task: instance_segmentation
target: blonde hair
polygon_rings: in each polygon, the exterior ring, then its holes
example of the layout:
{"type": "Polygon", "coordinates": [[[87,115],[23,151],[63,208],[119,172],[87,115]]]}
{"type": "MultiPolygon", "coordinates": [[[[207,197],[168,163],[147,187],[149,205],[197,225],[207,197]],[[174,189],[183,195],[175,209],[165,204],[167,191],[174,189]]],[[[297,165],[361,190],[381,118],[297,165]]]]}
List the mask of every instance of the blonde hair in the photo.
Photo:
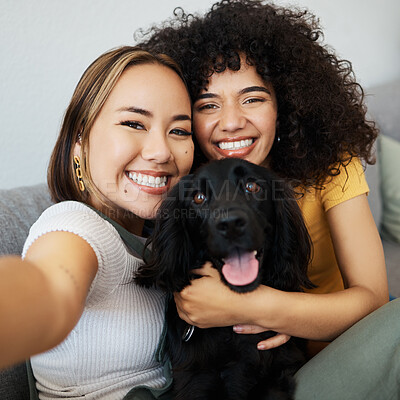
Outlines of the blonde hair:
{"type": "Polygon", "coordinates": [[[182,73],[177,63],[167,56],[162,54],[152,54],[137,47],[125,46],[107,52],[99,57],[86,69],[77,85],[65,114],[61,129],[50,159],[47,178],[50,191],[53,201],[58,202],[68,200],[87,202],[90,195],[94,195],[105,205],[104,200],[91,178],[89,167],[88,152],[89,134],[97,117],[121,75],[130,66],[145,64],[157,64],[165,66],[176,72],[185,84],[182,73]],[[79,139],[81,143],[81,163],[82,179],[86,190],[81,192],[75,172],[73,157],[73,148],[79,139]]]}

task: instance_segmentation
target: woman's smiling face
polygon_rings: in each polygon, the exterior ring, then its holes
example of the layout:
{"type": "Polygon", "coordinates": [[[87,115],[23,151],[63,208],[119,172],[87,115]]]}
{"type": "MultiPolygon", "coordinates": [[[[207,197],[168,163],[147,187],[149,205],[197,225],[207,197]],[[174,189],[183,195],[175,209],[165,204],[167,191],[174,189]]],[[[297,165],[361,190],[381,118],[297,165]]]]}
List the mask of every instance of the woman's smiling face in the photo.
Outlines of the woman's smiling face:
{"type": "MultiPolygon", "coordinates": [[[[153,218],[161,201],[169,188],[173,186],[181,177],[189,172],[193,158],[193,148],[191,120],[191,106],[189,96],[183,81],[172,69],[156,64],[144,64],[130,67],[124,71],[107,99],[95,121],[89,135],[89,152],[88,157],[90,173],[94,184],[107,201],[115,209],[127,210],[144,219],[153,218]]],[[[102,208],[93,195],[90,202],[97,208],[102,208]]],[[[80,146],[76,144],[75,154],[79,156],[80,146]]]]}
{"type": "Polygon", "coordinates": [[[240,71],[232,71],[228,69],[221,73],[214,73],[210,78],[207,90],[203,90],[195,101],[193,113],[194,121],[194,131],[201,149],[208,159],[219,159],[229,157],[241,158],[259,165],[266,165],[268,155],[274,142],[277,116],[277,104],[275,94],[272,85],[265,83],[257,72],[255,67],[249,65],[242,59],[240,71]]]}

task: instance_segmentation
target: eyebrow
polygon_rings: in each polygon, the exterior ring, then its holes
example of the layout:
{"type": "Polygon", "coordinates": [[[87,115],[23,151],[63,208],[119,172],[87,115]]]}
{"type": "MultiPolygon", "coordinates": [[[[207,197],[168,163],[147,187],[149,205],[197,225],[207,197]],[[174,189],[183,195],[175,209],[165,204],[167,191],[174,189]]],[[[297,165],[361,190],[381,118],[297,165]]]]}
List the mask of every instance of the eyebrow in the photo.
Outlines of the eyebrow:
{"type": "Polygon", "coordinates": [[[128,112],[135,113],[149,117],[153,117],[153,113],[147,110],[141,108],[135,107],[122,107],[118,109],[117,112],[128,112]]]}
{"type": "MultiPolygon", "coordinates": [[[[264,92],[270,95],[271,95],[271,91],[266,88],[262,86],[251,86],[242,89],[237,93],[240,95],[253,92],[264,92]]],[[[215,98],[220,97],[216,94],[214,93],[203,93],[198,96],[196,101],[199,100],[204,99],[215,98]]]]}
{"type": "Polygon", "coordinates": [[[218,96],[216,94],[212,93],[203,93],[205,94],[200,94],[197,98],[196,100],[198,100],[210,98],[217,98],[218,96]]]}
{"type": "MultiPolygon", "coordinates": [[[[152,112],[138,107],[122,107],[117,110],[117,112],[128,112],[135,113],[148,117],[153,117],[154,115],[152,112]]],[[[177,114],[172,117],[173,122],[174,121],[191,121],[191,117],[189,115],[185,114],[177,114]]]]}
{"type": "Polygon", "coordinates": [[[239,91],[239,94],[244,94],[252,92],[259,91],[264,92],[270,95],[271,95],[271,91],[266,88],[262,86],[250,86],[252,87],[247,87],[239,91]]]}

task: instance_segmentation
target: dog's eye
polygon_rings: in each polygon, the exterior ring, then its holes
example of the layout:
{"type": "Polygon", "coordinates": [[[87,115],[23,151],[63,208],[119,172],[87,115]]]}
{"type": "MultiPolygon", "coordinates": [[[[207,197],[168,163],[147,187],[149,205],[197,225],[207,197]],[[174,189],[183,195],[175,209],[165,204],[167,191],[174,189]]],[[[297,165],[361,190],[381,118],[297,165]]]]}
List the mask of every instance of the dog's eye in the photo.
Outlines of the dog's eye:
{"type": "Polygon", "coordinates": [[[245,188],[246,192],[251,193],[257,193],[259,192],[261,188],[260,187],[257,183],[253,182],[247,182],[245,186],[245,188]]]}
{"type": "Polygon", "coordinates": [[[196,193],[193,199],[194,203],[199,205],[204,203],[206,199],[206,197],[203,193],[199,192],[197,193],[196,193]]]}

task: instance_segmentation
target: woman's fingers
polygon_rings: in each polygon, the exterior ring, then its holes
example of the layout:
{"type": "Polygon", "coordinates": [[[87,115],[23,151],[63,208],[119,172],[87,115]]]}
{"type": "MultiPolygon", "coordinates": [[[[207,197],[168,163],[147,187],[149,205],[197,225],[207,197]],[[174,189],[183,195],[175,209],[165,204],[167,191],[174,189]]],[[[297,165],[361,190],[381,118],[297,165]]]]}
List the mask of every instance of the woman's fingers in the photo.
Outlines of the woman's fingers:
{"type": "Polygon", "coordinates": [[[266,350],[278,347],[288,342],[291,337],[290,335],[278,333],[276,335],[270,338],[260,342],[256,345],[259,350],[266,350]]]}
{"type": "MultiPolygon", "coordinates": [[[[260,350],[266,350],[278,347],[288,342],[291,337],[290,335],[278,333],[272,337],[258,343],[256,347],[260,350]]],[[[232,328],[236,333],[243,334],[256,334],[269,330],[264,327],[259,326],[255,325],[236,325],[232,328]]]]}
{"type": "Polygon", "coordinates": [[[218,271],[214,268],[212,266],[211,262],[207,262],[200,268],[199,268],[191,270],[191,272],[197,275],[204,276],[219,276],[219,275],[218,271]]]}

